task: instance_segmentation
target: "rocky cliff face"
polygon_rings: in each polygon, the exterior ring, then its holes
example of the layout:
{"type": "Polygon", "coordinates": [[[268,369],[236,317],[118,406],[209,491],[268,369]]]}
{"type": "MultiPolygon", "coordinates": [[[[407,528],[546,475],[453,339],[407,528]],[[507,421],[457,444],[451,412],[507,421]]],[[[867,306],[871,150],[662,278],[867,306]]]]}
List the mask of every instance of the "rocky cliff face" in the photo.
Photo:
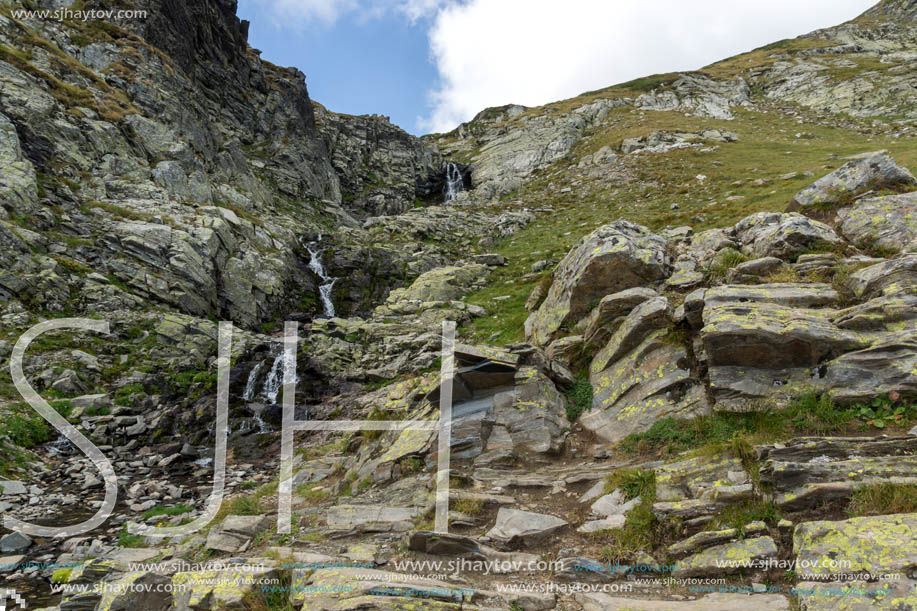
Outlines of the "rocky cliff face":
{"type": "Polygon", "coordinates": [[[441,202],[443,198],[445,169],[441,155],[380,116],[358,117],[337,114],[317,106],[316,113],[319,129],[323,135],[331,155],[332,163],[340,179],[344,206],[358,214],[375,216],[402,213],[415,206],[441,202]]]}
{"type": "MultiPolygon", "coordinates": [[[[292,309],[300,295],[314,290],[299,235],[320,232],[325,225],[356,224],[346,209],[361,215],[403,212],[420,197],[435,201],[440,157],[403,132],[373,119],[324,114],[324,132],[318,130],[302,72],[265,63],[246,45],[245,27],[235,15],[235,2],[153,3],[137,4],[153,17],[124,23],[16,20],[8,9],[2,16],[4,152],[15,170],[2,177],[6,219],[30,233],[32,245],[121,281],[143,297],[198,316],[222,315],[250,327],[292,309]],[[44,233],[52,228],[80,243],[65,253],[44,233]]],[[[355,297],[349,308],[363,309],[386,296],[383,291],[355,297]]],[[[36,262],[30,275],[48,267],[36,262]]]]}

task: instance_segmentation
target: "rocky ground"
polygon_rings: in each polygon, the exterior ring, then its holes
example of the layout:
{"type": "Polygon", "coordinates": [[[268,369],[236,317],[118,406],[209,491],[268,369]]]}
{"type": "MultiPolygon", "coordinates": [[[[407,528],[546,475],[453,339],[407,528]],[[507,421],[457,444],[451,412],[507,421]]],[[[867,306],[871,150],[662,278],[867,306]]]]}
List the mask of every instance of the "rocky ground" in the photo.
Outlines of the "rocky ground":
{"type": "Polygon", "coordinates": [[[104,484],[93,463],[22,402],[6,365],[21,334],[39,321],[73,317],[104,318],[111,332],[53,332],[34,339],[23,361],[26,378],[56,411],[111,458],[120,488],[114,515],[87,535],[53,539],[0,530],[0,577],[34,608],[73,610],[158,609],[909,609],[917,606],[917,334],[917,148],[914,144],[915,12],[913,0],[886,0],[850,23],[782,41],[686,74],[657,75],[535,109],[512,105],[486,110],[451,133],[413,138],[381,117],[339,115],[309,100],[302,73],[261,61],[229,1],[135,2],[156,17],[123,23],[15,17],[23,2],[0,0],[0,410],[0,514],[47,526],[79,523],[103,505],[104,484]],[[439,434],[432,430],[297,433],[291,534],[277,532],[283,321],[298,322],[296,417],[317,420],[438,420],[443,323],[458,323],[449,476],[449,534],[434,532],[439,434]],[[180,525],[203,514],[212,484],[215,440],[217,323],[233,321],[226,498],[212,523],[193,535],[163,539],[130,534],[126,524],[180,525]],[[448,163],[463,172],[467,190],[443,203],[448,163]]]}

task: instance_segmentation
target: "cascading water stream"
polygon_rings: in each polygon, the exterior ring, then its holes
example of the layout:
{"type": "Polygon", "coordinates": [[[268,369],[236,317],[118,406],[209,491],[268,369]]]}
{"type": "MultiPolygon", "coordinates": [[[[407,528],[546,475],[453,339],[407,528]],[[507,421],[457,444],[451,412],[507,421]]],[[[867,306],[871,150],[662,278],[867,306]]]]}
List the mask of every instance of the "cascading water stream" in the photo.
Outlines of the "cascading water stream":
{"type": "Polygon", "coordinates": [[[262,394],[273,404],[277,404],[277,398],[283,385],[284,371],[287,360],[286,352],[284,349],[275,359],[271,369],[266,378],[262,390],[262,394]]]}
{"type": "Polygon", "coordinates": [[[462,172],[456,164],[451,162],[447,164],[446,171],[445,202],[450,202],[464,189],[464,182],[462,172]]]}
{"type": "MultiPolygon", "coordinates": [[[[265,398],[272,405],[276,405],[278,396],[283,388],[283,373],[288,360],[285,349],[275,356],[270,370],[264,378],[259,390],[258,382],[267,360],[263,360],[252,368],[245,383],[245,390],[242,394],[242,399],[251,402],[260,396],[265,398]]],[[[262,433],[268,431],[269,427],[261,418],[261,413],[256,411],[255,416],[262,433]]],[[[299,376],[296,376],[296,381],[299,382],[299,376]]]]}
{"type": "Polygon", "coordinates": [[[252,369],[249,375],[243,395],[243,399],[246,401],[251,401],[255,398],[257,390],[256,387],[257,380],[260,373],[263,368],[264,361],[261,361],[252,369]]]}
{"type": "Polygon", "coordinates": [[[323,251],[316,246],[321,242],[322,237],[320,233],[316,242],[304,245],[310,256],[309,268],[323,281],[319,288],[319,296],[321,300],[323,308],[323,315],[327,318],[332,318],[336,316],[334,305],[332,299],[332,291],[337,278],[331,277],[324,268],[321,257],[323,251]]]}

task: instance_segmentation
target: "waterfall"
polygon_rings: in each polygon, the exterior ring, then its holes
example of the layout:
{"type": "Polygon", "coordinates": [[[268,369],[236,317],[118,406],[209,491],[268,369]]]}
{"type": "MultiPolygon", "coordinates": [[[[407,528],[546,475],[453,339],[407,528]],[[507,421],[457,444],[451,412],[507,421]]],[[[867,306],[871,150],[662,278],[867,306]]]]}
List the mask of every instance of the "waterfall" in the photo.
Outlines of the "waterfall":
{"type": "Polygon", "coordinates": [[[261,361],[252,369],[249,375],[243,395],[243,399],[246,401],[252,401],[256,395],[256,385],[257,379],[263,367],[264,361],[261,361]]]}
{"type": "Polygon", "coordinates": [[[284,349],[275,359],[271,369],[264,383],[262,391],[263,395],[269,400],[271,404],[276,404],[278,395],[282,389],[286,359],[286,352],[284,349]]]}
{"type": "Polygon", "coordinates": [[[455,163],[450,162],[447,166],[446,172],[445,202],[453,201],[458,193],[462,191],[464,186],[463,176],[461,171],[455,163]]]}
{"type": "MultiPolygon", "coordinates": [[[[248,377],[242,399],[250,403],[259,396],[266,398],[270,404],[275,404],[282,389],[285,365],[287,361],[285,351],[281,350],[279,354],[273,357],[273,362],[269,371],[266,375],[259,391],[256,385],[267,360],[262,360],[253,367],[248,377]]],[[[262,420],[260,412],[256,412],[255,418],[262,432],[269,430],[266,424],[262,420]]],[[[297,374],[297,384],[300,379],[297,374]]]]}
{"type": "Polygon", "coordinates": [[[321,259],[321,255],[323,251],[318,248],[317,244],[321,242],[322,237],[320,233],[317,241],[313,243],[303,245],[309,253],[311,258],[309,264],[309,268],[323,281],[319,288],[319,296],[321,300],[323,308],[323,313],[326,318],[331,318],[336,315],[332,299],[332,290],[337,278],[330,277],[324,267],[321,259]]]}

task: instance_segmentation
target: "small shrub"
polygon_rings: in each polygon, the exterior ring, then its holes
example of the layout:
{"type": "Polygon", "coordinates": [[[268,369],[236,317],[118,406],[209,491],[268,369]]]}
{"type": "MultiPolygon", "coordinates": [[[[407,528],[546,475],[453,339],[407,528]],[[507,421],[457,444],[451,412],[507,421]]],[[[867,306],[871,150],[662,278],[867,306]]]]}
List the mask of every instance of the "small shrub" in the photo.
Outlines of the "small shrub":
{"type": "Polygon", "coordinates": [[[838,409],[831,398],[826,394],[812,393],[804,394],[794,399],[787,408],[793,427],[796,431],[819,435],[835,432],[846,426],[854,418],[849,410],[838,409]]]}
{"type": "Polygon", "coordinates": [[[245,515],[249,516],[254,515],[259,515],[263,512],[259,501],[255,496],[241,496],[233,499],[230,503],[229,515],[245,515]]]}
{"type": "Polygon", "coordinates": [[[762,521],[772,526],[780,520],[776,505],[771,501],[752,500],[747,502],[727,506],[719,512],[716,518],[712,523],[710,529],[712,530],[730,528],[736,528],[741,534],[745,526],[754,521],[762,521]]]}
{"type": "Polygon", "coordinates": [[[582,413],[591,409],[593,400],[593,388],[586,373],[581,373],[567,392],[567,408],[566,406],[567,417],[570,422],[575,422],[582,413]]]}
{"type": "Polygon", "coordinates": [[[607,477],[605,490],[608,494],[616,489],[621,489],[625,495],[625,500],[629,500],[647,495],[651,492],[655,495],[655,471],[651,469],[622,469],[611,472],[607,477]]]}
{"type": "Polygon", "coordinates": [[[707,269],[708,274],[715,279],[724,279],[729,270],[747,261],[748,257],[744,254],[734,249],[727,247],[717,252],[707,269]]]}
{"type": "Polygon", "coordinates": [[[860,403],[853,406],[850,410],[854,416],[864,421],[866,425],[881,429],[887,426],[902,425],[907,423],[914,418],[914,406],[896,402],[885,396],[875,398],[867,404],[860,403]]]}
{"type": "Polygon", "coordinates": [[[51,582],[57,584],[61,584],[68,583],[72,569],[70,568],[62,568],[54,571],[51,578],[51,582]]]}
{"type": "Polygon", "coordinates": [[[0,425],[0,435],[6,436],[14,444],[27,450],[50,440],[50,431],[44,420],[39,417],[32,418],[16,414],[6,415],[0,425]]]}
{"type": "Polygon", "coordinates": [[[454,503],[454,509],[459,512],[474,516],[480,514],[484,507],[484,501],[478,499],[461,498],[454,503]]]}
{"type": "Polygon", "coordinates": [[[119,532],[118,540],[118,544],[120,547],[129,548],[143,547],[144,543],[143,537],[141,536],[128,533],[126,526],[119,532]]]}
{"type": "Polygon", "coordinates": [[[423,461],[417,457],[406,457],[401,460],[399,464],[403,474],[411,474],[419,472],[423,469],[423,461]]]}

